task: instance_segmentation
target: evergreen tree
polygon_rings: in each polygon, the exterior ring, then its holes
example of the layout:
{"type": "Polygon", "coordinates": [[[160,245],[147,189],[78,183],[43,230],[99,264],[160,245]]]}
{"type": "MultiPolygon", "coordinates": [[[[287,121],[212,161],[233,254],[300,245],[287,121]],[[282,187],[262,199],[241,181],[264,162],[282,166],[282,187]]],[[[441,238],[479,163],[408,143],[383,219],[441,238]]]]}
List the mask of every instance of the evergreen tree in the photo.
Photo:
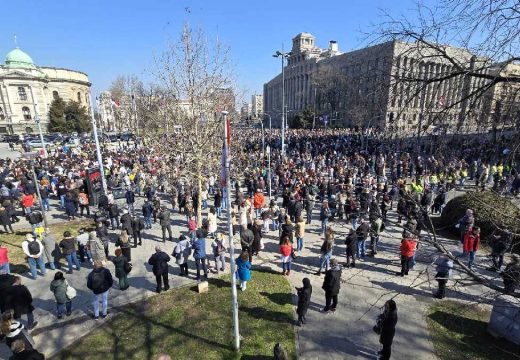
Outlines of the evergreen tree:
{"type": "Polygon", "coordinates": [[[49,119],[48,132],[60,132],[65,134],[69,134],[73,132],[78,132],[78,133],[91,131],[91,125],[90,118],[85,107],[72,100],[66,103],[62,98],[58,97],[51,104],[49,111],[49,119]]]}
{"type": "Polygon", "coordinates": [[[87,112],[86,108],[77,102],[70,100],[66,105],[64,112],[65,119],[67,123],[67,126],[71,128],[71,132],[74,131],[79,133],[91,131],[91,124],[90,117],[87,112]]]}
{"type": "Polygon", "coordinates": [[[67,127],[67,123],[65,119],[65,109],[66,105],[62,98],[59,97],[52,101],[49,110],[49,119],[48,132],[61,132],[65,133],[69,132],[69,128],[67,127]]]}

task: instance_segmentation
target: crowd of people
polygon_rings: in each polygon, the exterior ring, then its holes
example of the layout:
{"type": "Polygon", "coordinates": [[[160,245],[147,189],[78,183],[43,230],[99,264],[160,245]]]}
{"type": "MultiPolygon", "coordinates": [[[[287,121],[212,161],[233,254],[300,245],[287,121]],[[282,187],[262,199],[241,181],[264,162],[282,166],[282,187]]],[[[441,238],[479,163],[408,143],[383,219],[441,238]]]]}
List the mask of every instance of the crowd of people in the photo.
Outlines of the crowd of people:
{"type": "MultiPolygon", "coordinates": [[[[179,267],[179,276],[189,276],[189,265],[193,258],[196,281],[204,280],[212,270],[218,274],[226,270],[227,243],[218,226],[225,210],[231,213],[234,239],[241,248],[236,260],[236,276],[241,291],[247,291],[247,282],[252,281],[254,259],[265,249],[265,235],[273,232],[278,235],[281,273],[290,277],[293,263],[305,249],[308,224],[320,224],[322,243],[316,263],[316,276],[325,273],[322,287],[325,292],[324,314],[335,312],[338,305],[342,271],[377,255],[382,233],[388,225],[402,227],[399,249],[401,264],[400,276],[407,276],[416,264],[416,252],[425,241],[422,235],[431,228],[429,217],[442,212],[450,191],[464,188],[470,182],[479,189],[490,188],[502,194],[518,195],[520,187],[519,161],[509,150],[513,140],[504,138],[498,143],[472,139],[470,144],[453,144],[447,152],[436,151],[435,142],[421,146],[412,141],[387,139],[379,134],[369,137],[343,129],[287,131],[286,147],[282,153],[277,130],[264,135],[258,130],[245,130],[233,136],[231,184],[223,188],[217,173],[207,173],[201,189],[183,177],[179,168],[143,144],[115,149],[103,148],[104,170],[109,190],[105,195],[99,191],[101,184],[94,148],[89,144],[76,147],[50,149],[48,156],[34,159],[0,160],[0,222],[6,233],[13,232],[12,223],[27,221],[32,230],[21,244],[33,280],[51,270],[56,272],[48,287],[55,297],[57,319],[71,315],[75,291],[64,276],[90,266],[86,285],[92,292],[93,318],[98,319],[108,315],[108,295],[114,280],[106,262],[113,262],[119,291],[127,291],[132,267],[132,249],[143,245],[143,234],[157,224],[161,230],[163,244],[156,246],[148,261],[155,277],[157,293],[169,290],[169,265],[173,259],[179,267]],[[59,241],[44,224],[42,211],[48,211],[53,203],[61,210],[65,221],[85,216],[94,220],[96,230],[81,229],[76,237],[66,230],[59,241]],[[172,238],[171,212],[182,213],[185,219],[179,239],[172,238]],[[342,265],[336,247],[344,243],[346,248],[342,265]],[[347,236],[341,240],[336,232],[339,226],[347,228],[347,236]],[[66,258],[66,275],[61,270],[60,258],[66,258]],[[269,158],[261,144],[270,145],[269,158]],[[232,195],[232,204],[226,202],[228,190],[232,195]],[[108,248],[112,241],[116,248],[112,255],[108,248]],[[199,205],[204,211],[202,218],[197,217],[199,205]],[[140,209],[136,201],[140,197],[145,199],[140,209]],[[207,253],[207,241],[212,252],[207,253]]],[[[21,282],[21,276],[11,276],[7,248],[0,245],[0,267],[2,319],[1,331],[14,354],[31,351],[35,346],[28,332],[35,327],[31,293],[21,282]],[[23,326],[17,319],[27,314],[27,327],[23,326]]],[[[500,271],[506,293],[515,293],[520,281],[520,264],[518,256],[512,255],[503,269],[505,255],[510,252],[513,235],[508,229],[497,229],[492,238],[493,271],[500,271]]],[[[480,241],[479,229],[471,209],[457,224],[461,232],[462,256],[468,257],[467,268],[473,270],[480,241]]],[[[380,335],[381,348],[380,359],[389,359],[397,318],[397,304],[390,299],[373,329],[380,335]]],[[[437,297],[443,298],[454,266],[452,256],[444,253],[436,261],[437,297]]],[[[305,324],[312,291],[310,280],[306,278],[298,289],[297,325],[305,324]]]]}

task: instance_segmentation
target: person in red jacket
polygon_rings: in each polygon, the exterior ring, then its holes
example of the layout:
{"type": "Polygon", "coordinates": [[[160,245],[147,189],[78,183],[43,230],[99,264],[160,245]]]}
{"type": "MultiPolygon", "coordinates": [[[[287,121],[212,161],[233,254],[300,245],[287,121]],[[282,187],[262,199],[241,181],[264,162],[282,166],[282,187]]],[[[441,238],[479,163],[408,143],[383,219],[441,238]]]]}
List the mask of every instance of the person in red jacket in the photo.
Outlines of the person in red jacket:
{"type": "Polygon", "coordinates": [[[411,260],[413,256],[416,246],[416,240],[412,239],[411,234],[406,231],[404,238],[401,243],[400,249],[401,259],[401,269],[400,276],[408,275],[411,260]]]}
{"type": "Polygon", "coordinates": [[[32,208],[34,204],[34,199],[32,195],[30,194],[24,194],[22,197],[21,202],[24,209],[24,213],[27,215],[31,213],[32,208]]]}
{"type": "Polygon", "coordinates": [[[476,253],[479,247],[480,241],[480,227],[473,227],[467,231],[464,237],[463,248],[464,254],[469,254],[468,266],[470,270],[474,263],[476,253]]]}
{"type": "Polygon", "coordinates": [[[263,206],[264,208],[265,199],[264,195],[261,189],[257,189],[257,190],[254,196],[253,203],[255,211],[256,218],[260,218],[261,216],[263,206]]]}
{"type": "Polygon", "coordinates": [[[283,271],[283,275],[290,275],[291,265],[291,256],[293,248],[289,238],[288,236],[284,236],[283,241],[281,246],[280,244],[280,250],[282,263],[283,271]]]}

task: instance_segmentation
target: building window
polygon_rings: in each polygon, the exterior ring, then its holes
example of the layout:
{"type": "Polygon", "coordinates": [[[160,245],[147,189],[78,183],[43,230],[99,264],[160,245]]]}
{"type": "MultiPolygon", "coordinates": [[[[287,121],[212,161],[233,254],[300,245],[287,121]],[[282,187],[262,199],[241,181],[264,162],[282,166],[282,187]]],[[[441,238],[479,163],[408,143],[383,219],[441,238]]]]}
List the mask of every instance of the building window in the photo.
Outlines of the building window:
{"type": "Polygon", "coordinates": [[[81,103],[82,102],[81,93],[79,92],[77,92],[77,97],[78,103],[81,103]]]}
{"type": "Polygon", "coordinates": [[[5,120],[5,115],[2,107],[0,107],[0,120],[5,120]]]}
{"type": "Polygon", "coordinates": [[[59,99],[59,95],[58,91],[53,91],[52,94],[54,100],[55,100],[59,99]]]}
{"type": "Polygon", "coordinates": [[[25,121],[26,120],[30,120],[32,119],[30,109],[27,107],[23,107],[22,110],[23,116],[25,121]]]}
{"type": "Polygon", "coordinates": [[[26,101],[27,99],[27,94],[24,87],[18,87],[18,92],[19,100],[26,101]]]}

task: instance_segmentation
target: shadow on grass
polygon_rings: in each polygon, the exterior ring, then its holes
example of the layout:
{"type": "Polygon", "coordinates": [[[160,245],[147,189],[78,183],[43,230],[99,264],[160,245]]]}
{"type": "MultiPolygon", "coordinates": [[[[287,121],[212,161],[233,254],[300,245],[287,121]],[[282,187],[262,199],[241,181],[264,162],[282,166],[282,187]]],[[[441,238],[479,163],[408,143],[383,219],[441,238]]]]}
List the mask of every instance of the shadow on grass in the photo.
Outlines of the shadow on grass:
{"type": "Polygon", "coordinates": [[[292,294],[290,293],[276,293],[260,292],[260,295],[267,297],[269,300],[277,304],[281,305],[292,304],[292,294]]]}
{"type": "Polygon", "coordinates": [[[239,359],[244,360],[272,360],[273,358],[272,356],[258,355],[244,355],[239,359]]]}
{"type": "Polygon", "coordinates": [[[436,311],[433,313],[428,315],[430,319],[431,319],[448,330],[454,332],[467,335],[469,341],[470,343],[474,340],[469,340],[477,335],[475,333],[485,333],[487,326],[486,322],[477,320],[471,319],[454,314],[446,312],[440,311],[436,311]],[[473,329],[475,336],[471,336],[468,333],[468,329],[473,329]]]}
{"type": "Polygon", "coordinates": [[[271,321],[285,323],[293,323],[293,318],[289,314],[277,311],[266,310],[265,308],[259,307],[252,307],[240,306],[240,310],[244,312],[257,319],[261,319],[271,321]]]}

